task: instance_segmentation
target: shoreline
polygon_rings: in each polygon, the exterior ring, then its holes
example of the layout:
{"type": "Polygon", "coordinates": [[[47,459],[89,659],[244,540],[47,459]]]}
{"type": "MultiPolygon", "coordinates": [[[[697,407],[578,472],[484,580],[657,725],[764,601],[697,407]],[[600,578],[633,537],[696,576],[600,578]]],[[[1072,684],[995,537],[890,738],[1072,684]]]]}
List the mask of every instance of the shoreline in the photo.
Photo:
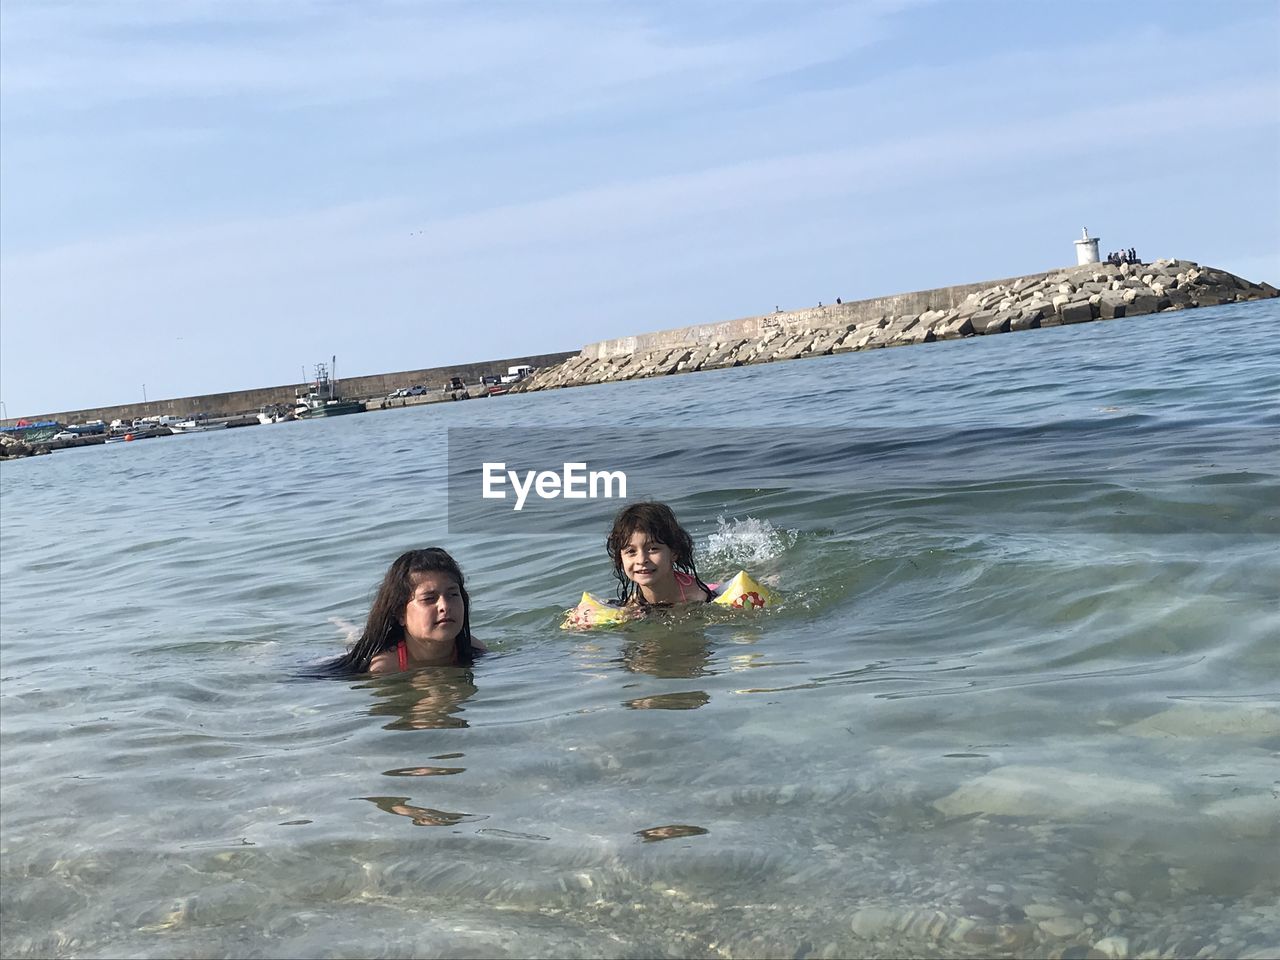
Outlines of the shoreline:
{"type": "MultiPolygon", "coordinates": [[[[259,409],[272,404],[295,405],[299,382],[272,386],[139,402],[34,414],[0,420],[0,427],[16,426],[19,420],[73,423],[100,420],[108,423],[116,419],[131,421],[147,417],[176,416],[185,419],[201,414],[216,419],[256,415],[259,409]]],[[[572,350],[456,364],[441,367],[413,369],[341,378],[343,393],[351,398],[373,402],[384,401],[392,390],[420,383],[428,387],[425,398],[441,394],[441,388],[453,376],[459,376],[469,383],[478,383],[481,377],[505,375],[510,366],[524,364],[539,367],[555,364],[575,355],[572,350]]]]}
{"type": "MultiPolygon", "coordinates": [[[[457,375],[474,383],[520,362],[537,367],[529,377],[510,386],[506,394],[555,389],[1019,331],[1280,297],[1280,289],[1187,260],[1163,259],[1148,263],[1090,263],[1027,275],[792,310],[633,335],[588,344],[576,353],[563,352],[428,369],[346,378],[344,396],[365,401],[367,411],[437,402],[449,398],[433,385],[457,375]],[[410,382],[433,383],[422,396],[387,398],[386,392],[410,382]]],[[[199,414],[215,419],[253,418],[260,406],[294,403],[295,386],[282,386],[54,413],[24,419],[64,423],[199,414]]],[[[6,437],[0,460],[35,455],[59,448],[102,444],[101,438],[22,443],[20,437],[6,437]]],[[[18,420],[4,420],[0,426],[15,426],[18,420]]],[[[488,395],[477,389],[475,400],[488,395]]]]}

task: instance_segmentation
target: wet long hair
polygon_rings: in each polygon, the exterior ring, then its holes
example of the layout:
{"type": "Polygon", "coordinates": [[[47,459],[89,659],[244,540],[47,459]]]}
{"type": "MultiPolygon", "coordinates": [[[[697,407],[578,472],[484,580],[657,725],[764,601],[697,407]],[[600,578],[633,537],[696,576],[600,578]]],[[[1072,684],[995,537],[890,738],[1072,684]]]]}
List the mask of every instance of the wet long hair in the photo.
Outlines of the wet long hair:
{"type": "Polygon", "coordinates": [[[653,500],[629,505],[618,512],[606,541],[606,548],[613,565],[613,573],[617,582],[617,598],[622,605],[631,604],[648,605],[639,587],[627,577],[623,569],[622,552],[637,531],[645,533],[649,538],[670,548],[674,568],[693,577],[695,584],[711,596],[713,592],[699,577],[693,560],[693,538],[679,523],[672,510],[665,504],[653,500]]]}
{"type": "Polygon", "coordinates": [[[456,661],[460,665],[470,665],[474,659],[469,616],[471,604],[461,569],[448,552],[438,546],[404,552],[391,564],[383,578],[369,613],[363,633],[350,650],[344,655],[322,666],[322,672],[331,675],[346,675],[367,673],[375,656],[384,651],[394,649],[405,636],[400,619],[413,594],[415,574],[444,573],[456,582],[463,602],[464,612],[462,627],[455,640],[456,661]]]}

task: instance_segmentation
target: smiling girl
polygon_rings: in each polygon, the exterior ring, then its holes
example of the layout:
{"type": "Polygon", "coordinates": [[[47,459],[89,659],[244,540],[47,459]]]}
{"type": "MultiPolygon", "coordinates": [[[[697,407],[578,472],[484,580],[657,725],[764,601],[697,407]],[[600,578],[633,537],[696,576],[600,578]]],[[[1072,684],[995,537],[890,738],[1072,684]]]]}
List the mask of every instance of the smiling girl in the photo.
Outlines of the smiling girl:
{"type": "Polygon", "coordinates": [[[693,558],[693,539],[681,526],[670,508],[659,501],[631,504],[618,513],[606,542],[606,547],[618,582],[617,597],[624,606],[641,607],[710,602],[714,592],[698,576],[693,558]]]}

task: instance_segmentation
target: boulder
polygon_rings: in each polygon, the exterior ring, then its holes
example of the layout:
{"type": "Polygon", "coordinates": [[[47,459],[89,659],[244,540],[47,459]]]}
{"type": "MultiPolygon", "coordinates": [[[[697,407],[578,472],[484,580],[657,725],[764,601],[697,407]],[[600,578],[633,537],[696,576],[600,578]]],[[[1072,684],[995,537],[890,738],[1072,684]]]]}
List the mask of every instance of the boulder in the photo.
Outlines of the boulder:
{"type": "Polygon", "coordinates": [[[920,315],[910,314],[898,318],[888,325],[881,331],[881,335],[888,345],[898,345],[908,342],[907,337],[910,331],[920,326],[920,315]]]}
{"type": "Polygon", "coordinates": [[[1013,331],[1018,331],[1040,327],[1046,313],[1054,313],[1051,306],[1040,304],[1026,307],[1015,317],[1011,320],[1008,330],[1013,331]]]}
{"type": "Polygon", "coordinates": [[[851,332],[843,343],[848,345],[850,350],[859,350],[866,349],[871,343],[875,334],[879,328],[875,327],[868,329],[864,327],[851,332]]]}
{"type": "Polygon", "coordinates": [[[694,349],[689,356],[683,363],[680,368],[682,371],[691,372],[700,369],[702,365],[711,355],[717,345],[714,343],[708,343],[694,349]]]}
{"type": "Polygon", "coordinates": [[[1153,294],[1138,294],[1126,305],[1126,316],[1144,315],[1155,312],[1159,309],[1160,299],[1153,294]]]}
{"type": "Polygon", "coordinates": [[[794,339],[780,351],[774,354],[775,359],[796,359],[808,352],[815,342],[817,338],[811,335],[806,335],[794,339]]]}
{"type": "Polygon", "coordinates": [[[1204,292],[1198,292],[1192,295],[1192,299],[1195,305],[1200,307],[1221,305],[1228,302],[1232,302],[1234,298],[1228,295],[1220,288],[1210,288],[1204,292]]]}
{"type": "Polygon", "coordinates": [[[945,324],[935,328],[934,332],[937,339],[942,340],[956,339],[973,335],[974,329],[971,318],[962,316],[945,324]]]}
{"type": "Polygon", "coordinates": [[[1123,318],[1126,314],[1127,305],[1121,296],[1114,292],[1110,292],[1103,295],[1099,304],[1099,319],[1110,319],[1123,318]]]}
{"type": "Polygon", "coordinates": [[[755,352],[766,352],[769,359],[781,358],[779,357],[801,338],[798,335],[792,334],[777,338],[774,342],[768,345],[767,350],[764,345],[764,341],[761,341],[761,347],[755,352]]]}
{"type": "Polygon", "coordinates": [[[722,344],[714,351],[708,357],[703,363],[701,369],[717,369],[736,365],[733,358],[737,350],[747,341],[739,339],[733,339],[722,344]]]}
{"type": "Polygon", "coordinates": [[[1016,314],[1006,310],[1001,312],[986,312],[975,315],[971,321],[974,332],[983,335],[1007,332],[1013,319],[1016,314]]]}
{"type": "Polygon", "coordinates": [[[831,354],[837,354],[850,352],[855,349],[853,345],[855,340],[859,335],[856,327],[840,338],[832,347],[831,354]]]}
{"type": "Polygon", "coordinates": [[[841,329],[841,330],[825,332],[816,338],[803,355],[810,356],[826,355],[832,353],[833,349],[845,336],[848,331],[841,329]]]}
{"type": "Polygon", "coordinates": [[[1094,320],[1093,305],[1086,301],[1074,301],[1063,305],[1060,314],[1062,324],[1070,324],[1086,322],[1094,320]]]}
{"type": "Polygon", "coordinates": [[[677,372],[688,358],[692,355],[688,347],[680,347],[672,350],[668,355],[657,367],[657,373],[661,375],[669,375],[677,372]]]}

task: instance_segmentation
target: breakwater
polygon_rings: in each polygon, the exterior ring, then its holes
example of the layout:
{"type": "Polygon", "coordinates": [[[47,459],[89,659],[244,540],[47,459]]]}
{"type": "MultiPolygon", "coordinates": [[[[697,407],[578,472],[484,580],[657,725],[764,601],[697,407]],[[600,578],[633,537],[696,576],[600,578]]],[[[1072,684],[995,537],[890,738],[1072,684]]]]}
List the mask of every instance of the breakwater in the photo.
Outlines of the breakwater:
{"type": "MultiPolygon", "coordinates": [[[[109,422],[116,419],[131,421],[143,417],[174,416],[185,418],[200,414],[212,417],[232,417],[255,413],[263,406],[270,404],[294,405],[298,383],[277,386],[144,402],[60,411],[25,416],[28,421],[53,420],[63,423],[74,423],[98,420],[109,422]]],[[[505,375],[509,366],[526,365],[538,367],[556,364],[575,355],[569,351],[455,365],[344,378],[339,385],[342,395],[354,399],[365,399],[385,396],[395,389],[422,383],[431,393],[439,393],[451,376],[458,376],[468,383],[477,383],[481,376],[505,375]]],[[[3,426],[16,425],[17,419],[0,421],[3,426]]]]}
{"type": "Polygon", "coordinates": [[[907,293],[660,331],[590,344],[562,363],[542,369],[515,389],[529,391],[624,380],[1008,332],[1171,311],[1280,296],[1280,290],[1267,283],[1253,283],[1224,271],[1186,260],[1164,259],[1148,263],[1094,263],[1024,276],[907,293]]]}

